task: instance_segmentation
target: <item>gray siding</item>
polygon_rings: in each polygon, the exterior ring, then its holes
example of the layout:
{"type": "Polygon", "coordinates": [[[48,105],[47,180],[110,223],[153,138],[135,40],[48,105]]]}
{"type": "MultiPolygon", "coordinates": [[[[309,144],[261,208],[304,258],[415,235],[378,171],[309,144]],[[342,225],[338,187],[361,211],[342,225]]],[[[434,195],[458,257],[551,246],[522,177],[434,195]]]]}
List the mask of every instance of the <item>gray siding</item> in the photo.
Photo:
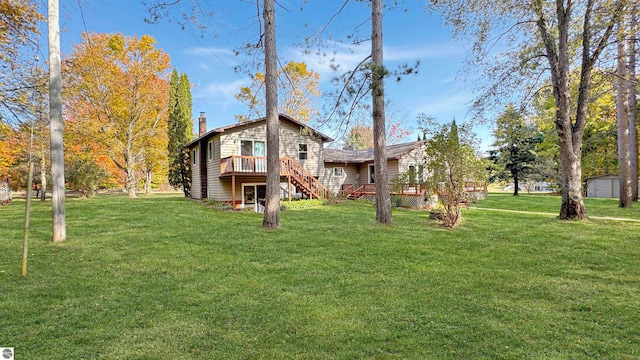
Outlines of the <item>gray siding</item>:
{"type": "Polygon", "coordinates": [[[357,165],[353,164],[335,163],[327,163],[323,165],[325,168],[323,174],[320,178],[320,180],[326,187],[330,194],[336,195],[341,192],[343,184],[353,184],[357,188],[362,182],[357,177],[358,172],[357,165]],[[334,168],[343,168],[343,176],[334,176],[334,168]]]}

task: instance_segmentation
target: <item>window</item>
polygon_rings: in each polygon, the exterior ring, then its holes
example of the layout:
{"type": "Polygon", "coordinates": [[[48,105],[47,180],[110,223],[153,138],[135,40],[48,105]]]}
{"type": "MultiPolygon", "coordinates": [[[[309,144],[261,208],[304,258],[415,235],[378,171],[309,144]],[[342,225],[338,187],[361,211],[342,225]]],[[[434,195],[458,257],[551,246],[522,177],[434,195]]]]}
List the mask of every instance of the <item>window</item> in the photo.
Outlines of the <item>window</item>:
{"type": "Polygon", "coordinates": [[[333,170],[333,176],[340,177],[342,177],[344,174],[344,169],[341,167],[334,167],[333,170]]]}
{"type": "Polygon", "coordinates": [[[192,152],[192,164],[195,165],[197,164],[197,149],[194,149],[192,152]]]}
{"type": "Polygon", "coordinates": [[[308,159],[308,157],[307,144],[299,144],[299,160],[304,160],[308,159]]]}
{"type": "Polygon", "coordinates": [[[213,160],[214,156],[214,152],[213,141],[209,141],[211,142],[208,142],[208,146],[207,153],[208,161],[209,161],[213,160]]]}
{"type": "Polygon", "coordinates": [[[240,155],[243,156],[261,156],[259,157],[265,156],[266,151],[265,143],[264,141],[250,140],[240,140],[240,155]]]}

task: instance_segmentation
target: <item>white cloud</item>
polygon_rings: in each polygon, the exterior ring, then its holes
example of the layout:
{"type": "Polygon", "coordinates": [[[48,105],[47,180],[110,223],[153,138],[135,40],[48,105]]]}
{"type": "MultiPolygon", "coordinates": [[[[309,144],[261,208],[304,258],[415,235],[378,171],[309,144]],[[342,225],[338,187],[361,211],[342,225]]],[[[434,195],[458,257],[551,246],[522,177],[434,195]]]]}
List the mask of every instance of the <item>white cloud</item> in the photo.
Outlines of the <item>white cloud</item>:
{"type": "MultiPolygon", "coordinates": [[[[352,69],[359,63],[370,55],[370,43],[368,42],[355,46],[335,42],[329,44],[330,49],[320,52],[313,51],[306,53],[297,48],[289,48],[288,55],[292,60],[305,62],[313,70],[320,74],[321,81],[325,81],[331,78],[335,74],[331,66],[339,65],[340,69],[347,70],[352,69]]],[[[411,63],[417,60],[436,59],[448,60],[454,57],[462,57],[467,52],[464,48],[454,42],[444,42],[435,44],[423,45],[386,46],[384,49],[384,60],[390,67],[395,63],[407,62],[411,63]]]]}
{"type": "Polygon", "coordinates": [[[212,56],[226,55],[235,56],[235,54],[232,50],[224,48],[208,47],[191,47],[184,50],[183,52],[185,55],[198,56],[209,56],[214,55],[212,56]]]}

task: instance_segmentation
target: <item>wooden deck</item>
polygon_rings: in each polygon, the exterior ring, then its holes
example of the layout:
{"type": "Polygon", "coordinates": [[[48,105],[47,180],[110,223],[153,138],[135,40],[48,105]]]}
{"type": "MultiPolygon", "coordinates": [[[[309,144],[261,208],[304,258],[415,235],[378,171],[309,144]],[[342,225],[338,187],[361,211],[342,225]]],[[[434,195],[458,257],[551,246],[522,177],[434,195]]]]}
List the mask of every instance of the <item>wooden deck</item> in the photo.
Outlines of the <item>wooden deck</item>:
{"type": "MultiPolygon", "coordinates": [[[[376,188],[375,184],[365,184],[357,188],[352,184],[342,184],[341,195],[351,198],[358,198],[364,196],[375,196],[376,192],[376,188]]],[[[424,184],[390,184],[389,188],[396,191],[391,191],[391,195],[416,196],[424,196],[428,191],[424,184]]],[[[487,184],[485,183],[465,182],[465,191],[468,193],[478,193],[487,192],[487,184]]],[[[431,190],[431,193],[436,194],[437,192],[431,190]]]]}
{"type": "MultiPolygon", "coordinates": [[[[299,163],[292,158],[280,158],[279,172],[281,177],[286,177],[289,185],[294,185],[303,193],[311,198],[327,199],[328,195],[328,191],[322,183],[312,175],[299,163]]],[[[235,181],[237,176],[266,176],[267,170],[266,157],[242,156],[235,155],[221,159],[221,177],[232,177],[232,197],[235,201],[235,181]]],[[[287,193],[291,194],[291,190],[287,193]]]]}

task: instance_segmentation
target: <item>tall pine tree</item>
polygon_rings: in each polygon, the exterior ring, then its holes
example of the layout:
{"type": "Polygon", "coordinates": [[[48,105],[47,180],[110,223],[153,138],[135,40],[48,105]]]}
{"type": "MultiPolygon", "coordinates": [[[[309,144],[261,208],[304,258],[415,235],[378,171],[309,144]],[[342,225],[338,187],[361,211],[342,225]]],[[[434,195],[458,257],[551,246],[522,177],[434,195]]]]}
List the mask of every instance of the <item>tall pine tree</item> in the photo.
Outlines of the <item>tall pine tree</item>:
{"type": "Polygon", "coordinates": [[[169,168],[168,179],[170,184],[175,187],[182,187],[185,196],[189,196],[190,192],[190,178],[188,168],[188,161],[185,161],[185,155],[183,147],[191,140],[193,132],[192,119],[192,100],[190,83],[187,75],[183,73],[180,76],[175,68],[170,79],[169,109],[168,130],[168,150],[169,168]]]}

